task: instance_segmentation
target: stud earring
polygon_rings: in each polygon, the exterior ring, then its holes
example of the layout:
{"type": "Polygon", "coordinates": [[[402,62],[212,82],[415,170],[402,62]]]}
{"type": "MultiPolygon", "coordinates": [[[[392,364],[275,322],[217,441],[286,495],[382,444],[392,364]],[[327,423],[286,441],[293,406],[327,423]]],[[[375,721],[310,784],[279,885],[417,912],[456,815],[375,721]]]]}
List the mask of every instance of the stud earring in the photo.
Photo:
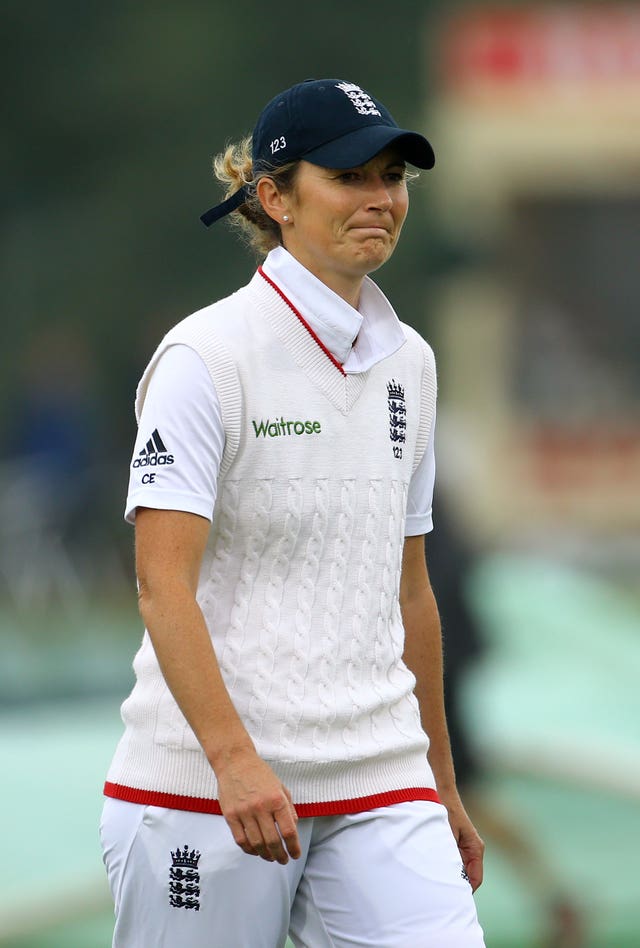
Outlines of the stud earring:
{"type": "Polygon", "coordinates": [[[288,223],[289,219],[288,215],[283,215],[283,221],[288,223]]]}

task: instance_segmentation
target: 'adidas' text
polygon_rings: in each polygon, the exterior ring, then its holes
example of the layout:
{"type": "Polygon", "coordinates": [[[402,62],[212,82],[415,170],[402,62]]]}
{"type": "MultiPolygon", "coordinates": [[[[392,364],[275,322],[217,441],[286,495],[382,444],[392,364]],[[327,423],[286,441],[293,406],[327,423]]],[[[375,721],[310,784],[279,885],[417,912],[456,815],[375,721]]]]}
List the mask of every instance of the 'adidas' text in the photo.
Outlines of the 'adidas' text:
{"type": "Polygon", "coordinates": [[[150,466],[154,466],[169,465],[174,463],[174,456],[170,454],[162,455],[154,455],[146,456],[142,458],[138,458],[133,462],[132,467],[136,468],[150,466]]]}
{"type": "Polygon", "coordinates": [[[150,466],[154,466],[169,465],[174,463],[174,456],[168,453],[163,441],[159,433],[158,429],[155,429],[151,437],[132,464],[132,468],[138,468],[150,466]]]}

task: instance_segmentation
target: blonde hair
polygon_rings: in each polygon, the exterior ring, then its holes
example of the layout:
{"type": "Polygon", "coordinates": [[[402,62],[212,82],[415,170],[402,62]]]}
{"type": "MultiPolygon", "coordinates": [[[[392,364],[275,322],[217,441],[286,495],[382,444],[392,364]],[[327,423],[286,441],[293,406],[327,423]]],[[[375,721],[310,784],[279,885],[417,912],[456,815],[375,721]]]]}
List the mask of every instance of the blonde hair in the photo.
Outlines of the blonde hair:
{"type": "Polygon", "coordinates": [[[300,161],[295,161],[279,167],[265,168],[255,179],[252,158],[252,140],[250,136],[228,146],[224,151],[213,158],[213,171],[216,178],[226,186],[225,198],[229,197],[242,187],[246,190],[247,198],[229,218],[240,230],[245,240],[259,256],[266,256],[269,251],[282,244],[282,235],[280,225],[265,212],[256,193],[256,186],[259,179],[265,176],[271,177],[282,192],[293,191],[295,174],[300,161]]]}

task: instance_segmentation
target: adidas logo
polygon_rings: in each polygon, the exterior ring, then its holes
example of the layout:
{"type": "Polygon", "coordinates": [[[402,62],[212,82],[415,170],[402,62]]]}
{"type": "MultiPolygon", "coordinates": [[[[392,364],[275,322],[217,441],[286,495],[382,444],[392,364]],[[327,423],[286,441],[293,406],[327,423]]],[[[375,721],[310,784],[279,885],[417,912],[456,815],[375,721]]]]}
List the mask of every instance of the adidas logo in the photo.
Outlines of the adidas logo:
{"type": "Polygon", "coordinates": [[[146,444],[132,464],[132,468],[137,468],[150,466],[169,465],[174,463],[174,456],[168,453],[165,445],[159,433],[158,429],[155,429],[146,444]]]}

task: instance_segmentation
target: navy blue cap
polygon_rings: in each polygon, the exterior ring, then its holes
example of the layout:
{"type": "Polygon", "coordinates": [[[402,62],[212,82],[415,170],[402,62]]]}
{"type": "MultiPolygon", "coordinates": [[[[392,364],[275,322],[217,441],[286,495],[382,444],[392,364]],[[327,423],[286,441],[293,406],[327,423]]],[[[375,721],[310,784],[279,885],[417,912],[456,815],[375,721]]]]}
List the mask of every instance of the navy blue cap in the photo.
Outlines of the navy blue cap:
{"type": "MultiPolygon", "coordinates": [[[[253,171],[256,176],[295,160],[303,159],[319,166],[340,169],[358,167],[368,161],[389,145],[394,144],[402,158],[418,168],[431,169],[435,162],[433,149],[425,137],[418,133],[400,128],[384,105],[352,82],[337,79],[307,80],[275,96],[264,108],[253,131],[252,142],[253,171]]],[[[227,199],[201,216],[201,220],[207,226],[239,207],[248,197],[243,186],[227,199]]]]}

